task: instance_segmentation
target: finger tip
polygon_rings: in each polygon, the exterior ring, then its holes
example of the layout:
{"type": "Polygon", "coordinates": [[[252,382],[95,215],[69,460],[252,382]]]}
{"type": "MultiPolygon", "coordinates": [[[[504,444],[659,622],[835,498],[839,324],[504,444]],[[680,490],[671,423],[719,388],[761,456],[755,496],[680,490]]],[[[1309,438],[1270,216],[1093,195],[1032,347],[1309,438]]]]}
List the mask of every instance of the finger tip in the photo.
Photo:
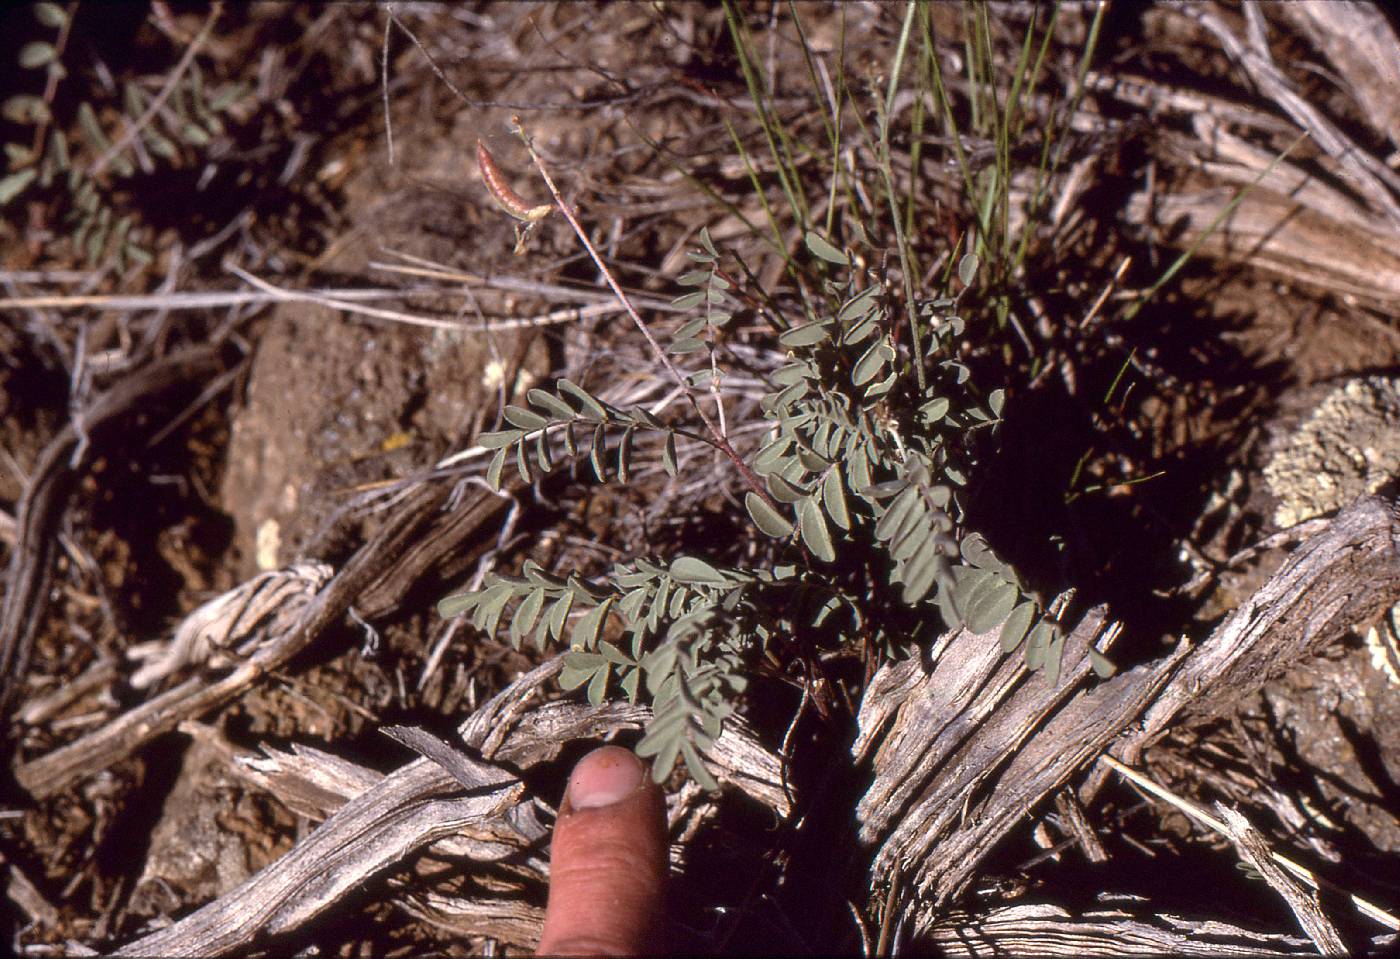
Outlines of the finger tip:
{"type": "Polygon", "coordinates": [[[583,757],[576,765],[570,777],[566,797],[569,807],[576,810],[598,808],[611,805],[635,793],[646,784],[647,770],[644,764],[634,753],[622,747],[608,745],[594,750],[583,757]]]}

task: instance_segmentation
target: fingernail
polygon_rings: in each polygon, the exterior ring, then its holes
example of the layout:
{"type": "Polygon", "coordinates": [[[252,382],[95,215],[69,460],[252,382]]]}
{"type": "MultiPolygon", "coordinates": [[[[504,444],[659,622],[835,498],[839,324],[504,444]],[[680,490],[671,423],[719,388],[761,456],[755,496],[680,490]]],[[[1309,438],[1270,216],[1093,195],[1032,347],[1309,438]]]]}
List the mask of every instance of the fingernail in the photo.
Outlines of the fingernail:
{"type": "Polygon", "coordinates": [[[633,793],[641,784],[645,771],[640,760],[631,751],[615,746],[604,746],[592,752],[579,761],[571,776],[568,788],[568,797],[571,806],[576,809],[595,808],[610,805],[633,793]]]}

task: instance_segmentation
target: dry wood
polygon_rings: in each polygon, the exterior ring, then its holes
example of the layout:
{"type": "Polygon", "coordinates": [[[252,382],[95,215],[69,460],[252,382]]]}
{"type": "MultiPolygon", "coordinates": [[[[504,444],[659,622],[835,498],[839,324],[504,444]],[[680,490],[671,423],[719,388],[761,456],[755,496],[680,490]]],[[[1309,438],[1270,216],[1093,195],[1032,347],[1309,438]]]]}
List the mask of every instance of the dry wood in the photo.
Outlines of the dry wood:
{"type": "Polygon", "coordinates": [[[1052,956],[1078,957],[1181,956],[1214,959],[1315,955],[1309,940],[1295,936],[1258,933],[1221,921],[1150,913],[1135,914],[1110,908],[1075,915],[1055,905],[1037,904],[1005,907],[978,915],[956,914],[938,918],[921,942],[946,957],[1052,956]]]}
{"type": "MultiPolygon", "coordinates": [[[[1265,856],[1316,890],[1324,886],[1347,897],[1357,910],[1392,930],[1400,932],[1400,919],[1373,903],[1325,881],[1308,869],[1263,845],[1251,841],[1252,853],[1265,856]]],[[[1117,772],[1154,797],[1165,800],[1195,820],[1230,838],[1234,838],[1229,824],[1209,814],[1199,805],[1173,793],[1140,773],[1125,766],[1110,756],[1102,756],[1101,763],[1117,772]]]]}
{"type": "Polygon", "coordinates": [[[1390,22],[1378,5],[1347,0],[1299,0],[1291,3],[1271,4],[1264,8],[1268,14],[1288,21],[1323,53],[1342,81],[1341,89],[1355,99],[1362,115],[1396,147],[1400,149],[1400,100],[1396,94],[1400,89],[1400,43],[1390,22]]]}
{"type": "Polygon", "coordinates": [[[1324,531],[1302,544],[1273,576],[1192,652],[1171,684],[1148,710],[1140,727],[1114,747],[1113,755],[1131,765],[1135,763],[1143,749],[1175,721],[1198,722],[1229,714],[1236,704],[1262,687],[1266,681],[1307,660],[1357,627],[1371,624],[1400,598],[1400,513],[1395,502],[1368,495],[1340,512],[1324,531]]]}
{"type": "MultiPolygon", "coordinates": [[[[944,638],[933,652],[931,667],[917,658],[883,666],[871,681],[861,707],[854,757],[872,763],[875,779],[858,806],[861,841],[878,846],[873,866],[877,876],[890,876],[900,866],[914,885],[940,905],[967,887],[981,859],[1044,797],[1081,774],[1105,748],[1134,756],[1169,723],[1187,714],[1197,718],[1218,715],[1273,676],[1313,655],[1357,625],[1368,622],[1400,598],[1400,526],[1394,506],[1370,496],[1344,511],[1319,535],[1303,545],[1265,585],[1199,647],[1183,641],[1172,655],[1081,691],[1089,675],[1086,652],[1100,634],[1107,612],[1092,610],[1069,635],[1065,648],[1066,670],[1059,686],[1051,689],[1042,676],[1028,676],[1018,658],[1000,655],[994,636],[977,637],[960,631],[944,638]]],[[[1096,771],[1080,792],[1086,802],[1103,781],[1096,771]]]]}
{"type": "MultiPolygon", "coordinates": [[[[598,738],[622,728],[640,728],[651,715],[647,709],[614,703],[591,707],[565,702],[538,704],[542,689],[563,663],[557,657],[523,676],[485,704],[459,728],[464,746],[478,755],[441,742],[428,746],[420,730],[406,737],[446,762],[418,759],[380,779],[317,752],[279,753],[266,749],[269,758],[240,761],[240,773],[284,796],[298,811],[331,813],[324,823],[277,861],[240,886],[173,925],[123,947],[115,955],[220,956],[266,944],[269,938],[296,930],[383,871],[406,864],[411,854],[427,846],[435,857],[479,864],[509,862],[509,868],[540,892],[548,869],[540,853],[546,830],[536,814],[536,804],[514,772],[553,761],[571,741],[598,738]]],[[[761,746],[741,723],[728,726],[707,755],[720,777],[783,817],[788,813],[778,757],[761,746]]],[[[446,924],[473,918],[472,932],[530,948],[538,935],[537,910],[513,908],[497,897],[465,898],[418,891],[405,908],[446,924]]],[[[673,828],[694,817],[712,815],[716,808],[695,789],[669,797],[673,828]]]]}
{"type": "Polygon", "coordinates": [[[376,616],[391,608],[426,567],[479,531],[504,509],[505,500],[494,494],[477,494],[455,512],[444,516],[440,510],[448,494],[439,483],[420,486],[371,540],[361,547],[309,604],[301,616],[283,633],[266,636],[254,652],[217,679],[195,674],[75,742],[19,766],[14,775],[20,784],[36,798],[44,798],[137,752],[155,738],[239,696],[268,672],[284,665],[343,617],[351,604],[362,604],[366,615],[376,616]]]}
{"type": "MultiPolygon", "coordinates": [[[[1348,137],[1343,126],[1298,93],[1273,60],[1265,35],[1261,9],[1290,23],[1321,51],[1360,105],[1363,120],[1393,142],[1400,133],[1395,95],[1400,47],[1384,15],[1366,4],[1330,2],[1245,6],[1246,36],[1238,37],[1211,3],[1170,8],[1201,25],[1241,69],[1243,90],[1232,99],[1131,76],[1088,74],[1085,85],[1096,96],[1115,99],[1135,110],[1189,119],[1195,136],[1182,136],[1165,129],[1157,135],[1167,166],[1200,172],[1165,191],[1150,187],[1131,196],[1123,212],[1129,222],[1151,226],[1158,236],[1186,248],[1207,237],[1200,250],[1209,255],[1248,263],[1289,279],[1380,301],[1400,301],[1400,175],[1348,137]],[[1265,173],[1278,154],[1240,138],[1266,136],[1275,141],[1301,127],[1323,151],[1306,162],[1281,162],[1265,173]],[[1246,186],[1252,189],[1215,234],[1206,236],[1217,216],[1246,186]]],[[[1062,173],[1050,191],[1056,197],[1073,195],[1072,177],[1062,173]]],[[[1035,178],[1025,171],[1017,182],[1016,194],[1030,197],[1035,178]]],[[[1099,126],[1108,130],[1113,122],[1099,117],[1099,126]]]]}
{"type": "Polygon", "coordinates": [[[1243,68],[1254,85],[1308,133],[1320,147],[1338,163],[1344,177],[1356,192],[1360,203],[1369,206],[1387,218],[1394,228],[1400,228],[1400,176],[1349,138],[1337,124],[1299,94],[1273,61],[1265,33],[1258,3],[1248,3],[1244,8],[1247,23],[1246,38],[1240,38],[1225,24],[1215,10],[1204,5],[1177,7],[1177,11],[1197,22],[1215,36],[1226,53],[1243,68]]]}
{"type": "Polygon", "coordinates": [[[1320,902],[1314,890],[1305,890],[1303,886],[1274,861],[1273,854],[1261,836],[1250,824],[1247,818],[1237,810],[1217,803],[1217,810],[1224,824],[1226,834],[1234,844],[1241,857],[1262,875],[1267,883],[1283,898],[1320,954],[1326,956],[1341,956],[1349,952],[1336,928],[1322,910],[1320,902]]]}

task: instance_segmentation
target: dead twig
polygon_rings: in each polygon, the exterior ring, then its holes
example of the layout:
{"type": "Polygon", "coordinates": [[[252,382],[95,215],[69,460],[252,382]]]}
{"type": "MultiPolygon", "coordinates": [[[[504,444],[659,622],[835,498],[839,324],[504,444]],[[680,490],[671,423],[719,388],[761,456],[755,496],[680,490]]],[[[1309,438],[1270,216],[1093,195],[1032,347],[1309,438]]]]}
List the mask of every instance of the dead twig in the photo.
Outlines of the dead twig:
{"type": "MultiPolygon", "coordinates": [[[[1230,837],[1232,833],[1228,825],[1188,799],[1177,795],[1149,778],[1108,755],[1104,755],[1098,760],[1150,794],[1168,803],[1192,818],[1224,836],[1230,837]]],[[[1316,875],[1312,871],[1277,852],[1269,851],[1269,858],[1314,889],[1325,887],[1347,897],[1359,912],[1393,930],[1400,931],[1400,918],[1379,906],[1351,893],[1316,875]]]]}

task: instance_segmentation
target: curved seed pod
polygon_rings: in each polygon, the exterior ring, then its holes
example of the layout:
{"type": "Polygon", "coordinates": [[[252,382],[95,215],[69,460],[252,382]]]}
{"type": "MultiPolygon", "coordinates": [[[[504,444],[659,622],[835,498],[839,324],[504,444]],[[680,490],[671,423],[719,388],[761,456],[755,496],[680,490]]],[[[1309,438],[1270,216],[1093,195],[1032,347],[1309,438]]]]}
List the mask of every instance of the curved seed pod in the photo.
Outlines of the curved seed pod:
{"type": "Polygon", "coordinates": [[[531,223],[541,220],[551,212],[552,206],[548,204],[533,206],[518,195],[506,181],[504,175],[481,140],[477,142],[477,158],[484,182],[490,194],[507,213],[520,220],[531,223]]]}

